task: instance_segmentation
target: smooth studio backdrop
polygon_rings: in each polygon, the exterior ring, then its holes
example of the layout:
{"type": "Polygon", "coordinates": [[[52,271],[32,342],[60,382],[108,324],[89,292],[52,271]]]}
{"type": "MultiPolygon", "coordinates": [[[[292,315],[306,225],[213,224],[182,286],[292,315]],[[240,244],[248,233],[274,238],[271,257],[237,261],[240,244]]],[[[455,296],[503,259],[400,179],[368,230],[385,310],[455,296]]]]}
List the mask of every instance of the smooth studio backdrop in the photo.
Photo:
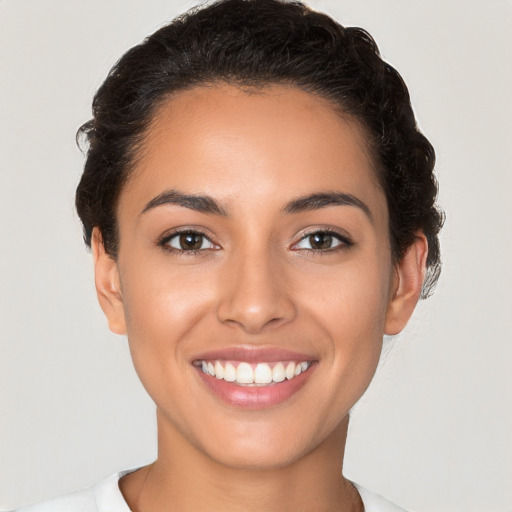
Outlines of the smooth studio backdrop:
{"type": "MultiPolygon", "coordinates": [[[[421,128],[437,148],[441,203],[448,213],[442,240],[444,268],[436,294],[420,305],[404,334],[386,345],[392,348],[369,391],[353,414],[345,466],[347,476],[409,509],[419,512],[512,512],[512,227],[512,150],[512,4],[510,0],[433,0],[428,2],[404,0],[316,0],[311,6],[329,12],[343,24],[363,26],[376,38],[384,57],[400,71],[409,87],[421,128]]],[[[73,208],[73,196],[84,159],[74,143],[75,130],[90,117],[91,97],[121,53],[195,2],[172,0],[0,0],[0,509],[9,509],[91,484],[116,471],[152,461],[156,452],[154,409],[134,374],[125,339],[109,333],[94,294],[91,257],[83,247],[79,222],[73,208]]]]}

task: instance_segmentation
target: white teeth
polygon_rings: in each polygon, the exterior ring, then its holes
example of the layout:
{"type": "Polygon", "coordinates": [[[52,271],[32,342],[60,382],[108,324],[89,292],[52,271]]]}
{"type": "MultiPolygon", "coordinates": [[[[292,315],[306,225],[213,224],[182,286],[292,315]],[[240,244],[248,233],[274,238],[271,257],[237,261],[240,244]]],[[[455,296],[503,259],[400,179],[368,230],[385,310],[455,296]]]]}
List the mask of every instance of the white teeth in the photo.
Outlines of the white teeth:
{"type": "Polygon", "coordinates": [[[283,363],[277,363],[273,369],[272,372],[272,380],[275,382],[281,382],[285,380],[285,369],[283,363]]]}
{"type": "Polygon", "coordinates": [[[271,369],[271,363],[260,363],[256,364],[255,368],[246,362],[239,363],[237,367],[229,362],[224,363],[220,361],[201,361],[200,365],[203,372],[220,380],[224,380],[227,382],[235,382],[240,385],[266,385],[274,383],[279,383],[285,380],[290,380],[299,375],[310,367],[311,363],[305,361],[297,363],[293,362],[284,363],[278,361],[271,369]]]}
{"type": "Polygon", "coordinates": [[[290,380],[291,379],[294,377],[295,367],[296,366],[294,362],[290,362],[287,366],[285,372],[286,379],[290,380]]]}
{"type": "Polygon", "coordinates": [[[230,363],[225,364],[223,379],[228,382],[234,382],[236,379],[236,370],[234,366],[230,363]]]}
{"type": "Polygon", "coordinates": [[[254,382],[257,384],[267,384],[272,382],[273,378],[273,373],[271,369],[267,364],[263,363],[258,363],[254,371],[254,382]]]}
{"type": "Polygon", "coordinates": [[[237,383],[244,384],[252,384],[254,381],[254,373],[251,367],[248,363],[240,363],[236,371],[236,379],[237,383]]]}
{"type": "Polygon", "coordinates": [[[218,360],[215,364],[215,375],[217,379],[223,379],[224,375],[224,369],[218,360]]]}

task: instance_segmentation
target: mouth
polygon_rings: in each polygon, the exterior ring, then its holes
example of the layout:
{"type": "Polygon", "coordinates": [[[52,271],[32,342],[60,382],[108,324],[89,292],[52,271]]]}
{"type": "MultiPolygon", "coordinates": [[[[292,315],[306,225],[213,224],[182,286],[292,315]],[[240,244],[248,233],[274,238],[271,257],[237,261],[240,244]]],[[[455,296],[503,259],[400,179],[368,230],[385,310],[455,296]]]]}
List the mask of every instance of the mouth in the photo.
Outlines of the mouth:
{"type": "Polygon", "coordinates": [[[205,360],[194,361],[194,366],[200,367],[203,373],[224,381],[240,386],[249,387],[266,386],[294,379],[310,368],[314,361],[287,361],[251,363],[243,361],[205,360]]]}
{"type": "Polygon", "coordinates": [[[290,399],[300,391],[312,374],[318,362],[313,357],[282,350],[237,348],[230,350],[219,351],[202,355],[193,360],[192,364],[197,369],[197,374],[209,392],[230,406],[246,409],[262,409],[275,406],[290,399]]]}

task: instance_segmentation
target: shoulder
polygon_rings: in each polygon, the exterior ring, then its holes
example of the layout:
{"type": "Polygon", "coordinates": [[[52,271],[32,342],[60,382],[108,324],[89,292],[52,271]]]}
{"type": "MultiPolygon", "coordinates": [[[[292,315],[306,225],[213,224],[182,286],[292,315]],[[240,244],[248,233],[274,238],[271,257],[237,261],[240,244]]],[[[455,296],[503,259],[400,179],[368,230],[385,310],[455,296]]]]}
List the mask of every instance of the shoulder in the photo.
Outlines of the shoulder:
{"type": "Polygon", "coordinates": [[[120,473],[117,473],[93,486],[88,488],[70,493],[50,500],[20,508],[12,512],[130,512],[130,511],[119,489],[118,482],[120,478],[132,470],[120,473]]]}
{"type": "Polygon", "coordinates": [[[379,495],[375,494],[356,483],[354,485],[358,491],[364,504],[364,508],[365,512],[407,512],[406,510],[395,505],[379,495]]]}

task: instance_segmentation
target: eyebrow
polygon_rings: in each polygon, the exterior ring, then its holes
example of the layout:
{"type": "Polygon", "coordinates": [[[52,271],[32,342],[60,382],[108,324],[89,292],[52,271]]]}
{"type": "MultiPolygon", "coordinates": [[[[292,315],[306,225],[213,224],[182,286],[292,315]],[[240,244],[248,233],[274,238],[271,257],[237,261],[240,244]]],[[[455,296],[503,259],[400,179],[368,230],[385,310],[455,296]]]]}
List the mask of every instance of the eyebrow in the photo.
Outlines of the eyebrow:
{"type": "MultiPolygon", "coordinates": [[[[373,217],[369,208],[365,203],[356,197],[350,194],[339,192],[321,192],[299,197],[289,202],[281,211],[285,214],[292,214],[324,208],[332,206],[352,206],[361,209],[373,223],[373,217]]],[[[148,202],[142,210],[142,214],[161,205],[174,204],[204,213],[223,216],[227,216],[226,210],[214,199],[208,196],[191,194],[186,194],[174,189],[170,189],[163,192],[148,202]]]]}
{"type": "Polygon", "coordinates": [[[373,216],[368,206],[358,198],[350,194],[339,192],[322,192],[304,196],[303,196],[293,200],[287,204],[283,210],[283,213],[288,214],[292,214],[324,208],[332,206],[350,206],[358,208],[363,211],[373,223],[373,216]]]}
{"type": "Polygon", "coordinates": [[[220,204],[212,198],[208,196],[190,194],[186,194],[174,189],[170,189],[163,192],[148,202],[145,206],[141,213],[144,213],[159,206],[169,204],[174,204],[204,213],[217,215],[226,216],[227,214],[220,204]]]}

